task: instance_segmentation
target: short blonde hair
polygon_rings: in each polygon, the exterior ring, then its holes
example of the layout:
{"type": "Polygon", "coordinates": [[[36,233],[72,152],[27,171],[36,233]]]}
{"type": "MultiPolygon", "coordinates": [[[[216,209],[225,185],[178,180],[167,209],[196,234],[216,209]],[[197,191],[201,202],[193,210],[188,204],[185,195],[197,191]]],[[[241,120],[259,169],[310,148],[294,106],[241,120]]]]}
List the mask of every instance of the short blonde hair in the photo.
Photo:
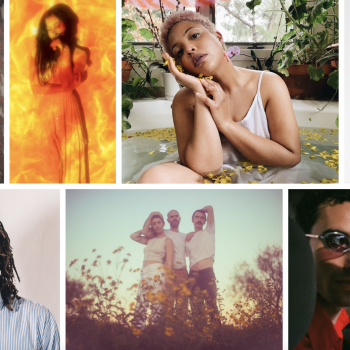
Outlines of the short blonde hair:
{"type": "Polygon", "coordinates": [[[214,24],[207,18],[196,12],[186,10],[182,11],[175,12],[169,15],[165,20],[160,29],[161,33],[160,34],[160,41],[163,46],[166,53],[172,55],[170,46],[169,45],[168,37],[171,29],[179,22],[188,21],[199,23],[205,27],[208,31],[215,35],[216,31],[214,24]]]}

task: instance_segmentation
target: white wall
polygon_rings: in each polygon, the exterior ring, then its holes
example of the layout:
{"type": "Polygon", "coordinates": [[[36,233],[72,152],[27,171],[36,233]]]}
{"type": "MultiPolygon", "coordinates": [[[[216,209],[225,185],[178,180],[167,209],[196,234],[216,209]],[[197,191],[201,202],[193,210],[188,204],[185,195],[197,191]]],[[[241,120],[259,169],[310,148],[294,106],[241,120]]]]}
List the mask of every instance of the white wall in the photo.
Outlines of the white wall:
{"type": "Polygon", "coordinates": [[[51,311],[54,316],[59,328],[60,325],[60,195],[59,190],[14,190],[0,190],[0,220],[9,236],[13,250],[14,259],[20,279],[20,284],[16,279],[16,286],[20,296],[43,305],[51,311]]]}

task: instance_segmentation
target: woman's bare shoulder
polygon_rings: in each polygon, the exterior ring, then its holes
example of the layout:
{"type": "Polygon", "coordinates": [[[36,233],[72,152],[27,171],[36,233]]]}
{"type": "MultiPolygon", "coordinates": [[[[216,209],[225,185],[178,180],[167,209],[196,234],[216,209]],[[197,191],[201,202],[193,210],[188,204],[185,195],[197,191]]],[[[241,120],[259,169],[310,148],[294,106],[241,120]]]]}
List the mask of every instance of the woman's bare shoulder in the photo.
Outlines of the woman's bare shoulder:
{"type": "Polygon", "coordinates": [[[178,91],[174,98],[172,106],[173,112],[178,112],[191,111],[194,109],[195,101],[195,97],[194,92],[190,89],[186,87],[184,87],[178,91]]]}
{"type": "Polygon", "coordinates": [[[265,106],[264,100],[266,103],[272,99],[277,98],[279,99],[284,98],[290,99],[289,93],[286,85],[282,78],[278,74],[265,71],[262,79],[261,84],[260,92],[262,100],[265,106]]]}

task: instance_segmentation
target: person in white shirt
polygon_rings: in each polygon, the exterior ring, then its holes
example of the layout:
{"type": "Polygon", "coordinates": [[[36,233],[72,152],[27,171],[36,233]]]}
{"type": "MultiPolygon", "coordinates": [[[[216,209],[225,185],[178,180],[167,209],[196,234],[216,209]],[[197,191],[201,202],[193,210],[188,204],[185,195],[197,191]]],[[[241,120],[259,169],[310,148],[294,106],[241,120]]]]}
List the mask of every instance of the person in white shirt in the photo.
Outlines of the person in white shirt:
{"type": "Polygon", "coordinates": [[[190,296],[191,309],[193,314],[200,313],[200,310],[203,306],[203,299],[199,298],[200,302],[195,302],[196,288],[197,288],[205,294],[207,295],[206,300],[210,307],[213,311],[210,313],[211,321],[217,319],[220,324],[219,318],[214,317],[219,315],[219,313],[216,301],[216,287],[215,276],[213,268],[215,253],[215,233],[214,212],[212,206],[207,206],[194,212],[192,217],[192,221],[194,225],[194,232],[189,233],[186,238],[186,254],[190,260],[190,268],[189,279],[193,279],[194,281],[191,286],[191,298],[190,296]],[[206,222],[207,223],[206,228],[202,229],[206,222]]]}
{"type": "Polygon", "coordinates": [[[188,295],[182,291],[184,286],[185,286],[188,279],[188,272],[186,266],[186,257],[185,250],[186,242],[185,240],[187,235],[179,231],[179,226],[181,219],[179,212],[175,210],[171,210],[167,215],[167,220],[170,225],[170,229],[165,229],[164,232],[166,236],[170,238],[173,242],[174,248],[173,270],[174,278],[172,288],[170,288],[170,296],[175,302],[175,309],[177,314],[180,310],[184,310],[184,314],[187,314],[188,306],[188,295]]]}
{"type": "Polygon", "coordinates": [[[153,320],[157,320],[161,311],[161,304],[156,300],[150,301],[147,297],[147,291],[151,291],[155,298],[162,292],[165,292],[167,283],[168,276],[162,271],[163,265],[170,271],[172,267],[174,250],[173,241],[164,234],[164,223],[163,215],[159,212],[152,212],[146,220],[141,231],[137,231],[129,236],[131,239],[139,243],[146,245],[144,249],[144,256],[143,267],[141,273],[141,277],[136,298],[137,302],[135,310],[135,317],[134,324],[139,327],[144,328],[146,323],[148,309],[150,306],[153,320]]]}

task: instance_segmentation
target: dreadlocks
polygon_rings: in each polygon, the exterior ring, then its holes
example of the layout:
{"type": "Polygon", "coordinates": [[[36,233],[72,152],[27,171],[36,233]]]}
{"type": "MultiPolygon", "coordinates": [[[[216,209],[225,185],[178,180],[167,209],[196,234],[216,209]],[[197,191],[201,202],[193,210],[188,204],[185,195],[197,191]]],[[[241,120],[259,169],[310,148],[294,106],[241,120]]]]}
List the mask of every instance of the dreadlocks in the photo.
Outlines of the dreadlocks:
{"type": "Polygon", "coordinates": [[[10,240],[4,228],[2,223],[0,221],[0,288],[1,296],[3,300],[4,304],[8,309],[8,310],[12,311],[11,304],[11,300],[16,297],[19,299],[21,298],[17,295],[18,291],[13,283],[15,273],[19,282],[20,280],[15,265],[12,252],[12,249],[10,245],[10,240]]]}

